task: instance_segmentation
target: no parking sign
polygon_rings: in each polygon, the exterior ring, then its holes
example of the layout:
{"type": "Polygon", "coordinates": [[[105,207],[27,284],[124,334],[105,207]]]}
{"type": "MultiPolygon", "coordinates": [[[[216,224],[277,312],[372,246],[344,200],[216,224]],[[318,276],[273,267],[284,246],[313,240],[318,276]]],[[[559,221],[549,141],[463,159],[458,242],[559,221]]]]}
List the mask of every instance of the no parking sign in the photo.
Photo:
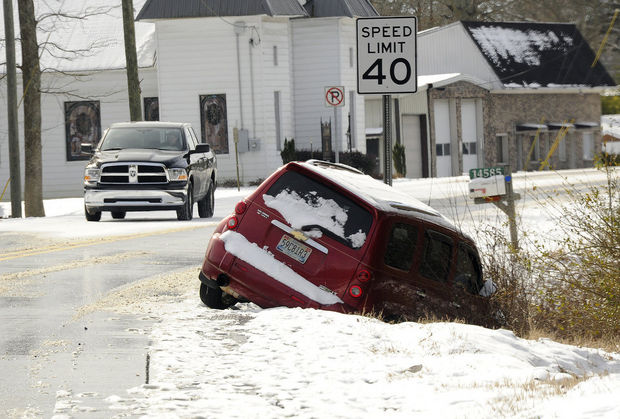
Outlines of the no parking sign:
{"type": "Polygon", "coordinates": [[[328,107],[339,107],[344,106],[344,93],[345,91],[344,86],[330,86],[325,88],[325,105],[328,107]]]}

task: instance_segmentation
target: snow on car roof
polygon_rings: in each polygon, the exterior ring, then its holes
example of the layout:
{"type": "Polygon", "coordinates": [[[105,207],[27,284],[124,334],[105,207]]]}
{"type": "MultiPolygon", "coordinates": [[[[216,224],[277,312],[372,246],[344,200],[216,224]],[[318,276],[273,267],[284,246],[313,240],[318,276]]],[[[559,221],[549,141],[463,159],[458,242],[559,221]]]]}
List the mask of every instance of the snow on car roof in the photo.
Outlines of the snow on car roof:
{"type": "Polygon", "coordinates": [[[306,162],[296,162],[301,166],[326,178],[358,196],[367,203],[381,211],[401,214],[407,216],[415,216],[455,230],[454,225],[438,211],[415,198],[397,190],[382,182],[362,173],[356,169],[347,166],[316,160],[310,160],[306,162]]]}

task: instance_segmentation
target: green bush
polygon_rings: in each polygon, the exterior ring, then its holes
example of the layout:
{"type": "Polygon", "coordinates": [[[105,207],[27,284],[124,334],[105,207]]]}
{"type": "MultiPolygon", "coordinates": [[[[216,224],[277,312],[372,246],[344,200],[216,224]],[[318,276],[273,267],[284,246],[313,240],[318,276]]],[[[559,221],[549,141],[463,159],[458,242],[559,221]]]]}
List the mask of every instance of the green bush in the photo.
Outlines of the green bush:
{"type": "Polygon", "coordinates": [[[406,168],[405,149],[404,145],[399,143],[395,143],[393,147],[392,154],[394,165],[395,170],[398,177],[406,177],[406,168]]]}
{"type": "Polygon", "coordinates": [[[616,95],[614,96],[601,96],[602,114],[606,115],[607,114],[620,114],[620,95],[616,95]]]}
{"type": "Polygon", "coordinates": [[[289,142],[285,137],[284,146],[280,154],[284,165],[292,161],[298,160],[296,158],[295,143],[293,137],[289,142]]]}

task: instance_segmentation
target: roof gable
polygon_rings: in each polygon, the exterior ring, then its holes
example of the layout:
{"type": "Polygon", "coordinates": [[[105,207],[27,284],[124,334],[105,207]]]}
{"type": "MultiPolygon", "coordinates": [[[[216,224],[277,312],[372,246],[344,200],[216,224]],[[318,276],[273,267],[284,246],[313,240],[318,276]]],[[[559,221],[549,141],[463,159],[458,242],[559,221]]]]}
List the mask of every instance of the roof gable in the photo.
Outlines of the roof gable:
{"type": "Polygon", "coordinates": [[[147,0],[137,17],[136,20],[164,19],[206,17],[245,16],[258,15],[281,16],[306,16],[306,11],[297,0],[228,0],[224,1],[218,0],[147,0]]]}
{"type": "Polygon", "coordinates": [[[497,22],[461,22],[493,70],[504,84],[510,86],[549,87],[566,85],[575,86],[612,86],[616,84],[600,62],[591,67],[595,57],[593,52],[574,24],[545,23],[497,22]]]}
{"type": "Polygon", "coordinates": [[[380,16],[372,5],[369,0],[308,0],[304,6],[306,10],[311,17],[369,17],[380,16]]]}

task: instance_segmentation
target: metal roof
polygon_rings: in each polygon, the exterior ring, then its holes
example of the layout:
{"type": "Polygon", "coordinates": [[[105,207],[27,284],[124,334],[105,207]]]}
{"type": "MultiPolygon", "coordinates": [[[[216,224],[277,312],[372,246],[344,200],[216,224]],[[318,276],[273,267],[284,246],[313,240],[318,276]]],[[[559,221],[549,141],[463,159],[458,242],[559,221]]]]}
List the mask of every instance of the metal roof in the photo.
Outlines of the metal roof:
{"type": "Polygon", "coordinates": [[[136,20],[169,19],[180,18],[207,17],[225,17],[258,15],[281,16],[308,16],[305,10],[297,0],[173,0],[147,0],[137,17],[136,20]]]}
{"type": "Polygon", "coordinates": [[[615,82],[599,61],[592,67],[595,57],[594,53],[574,24],[517,22],[461,22],[494,71],[503,83],[508,87],[519,86],[545,87],[564,86],[614,86],[615,82]]]}
{"type": "Polygon", "coordinates": [[[310,17],[368,17],[379,16],[379,14],[372,5],[369,0],[308,0],[304,6],[310,17]]]}

